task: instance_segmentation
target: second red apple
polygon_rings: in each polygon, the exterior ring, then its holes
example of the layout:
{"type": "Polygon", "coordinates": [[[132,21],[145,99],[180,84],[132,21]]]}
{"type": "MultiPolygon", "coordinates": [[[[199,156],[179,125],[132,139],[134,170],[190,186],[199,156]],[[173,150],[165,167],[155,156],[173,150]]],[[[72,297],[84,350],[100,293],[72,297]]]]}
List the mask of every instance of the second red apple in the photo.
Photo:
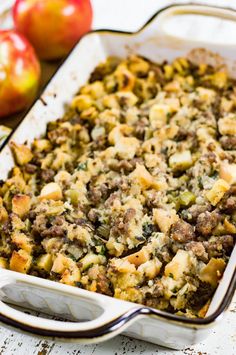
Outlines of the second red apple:
{"type": "Polygon", "coordinates": [[[13,10],[13,15],[16,29],[25,35],[33,45],[41,59],[51,60],[60,58],[66,55],[76,43],[80,37],[91,29],[92,17],[92,9],[90,0],[16,0],[13,10]]]}

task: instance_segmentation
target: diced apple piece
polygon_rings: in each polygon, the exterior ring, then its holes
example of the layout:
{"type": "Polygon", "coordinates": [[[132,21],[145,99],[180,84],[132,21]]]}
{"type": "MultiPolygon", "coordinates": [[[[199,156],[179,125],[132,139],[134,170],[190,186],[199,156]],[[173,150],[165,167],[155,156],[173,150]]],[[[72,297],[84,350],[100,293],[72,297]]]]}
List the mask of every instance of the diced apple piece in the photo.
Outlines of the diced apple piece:
{"type": "Polygon", "coordinates": [[[166,210],[159,208],[157,209],[153,209],[153,217],[154,223],[156,223],[159,227],[161,231],[161,232],[166,233],[168,232],[172,224],[174,224],[179,218],[175,210],[166,210]]]}
{"type": "Polygon", "coordinates": [[[188,252],[180,249],[177,252],[173,259],[166,265],[165,270],[164,272],[166,277],[171,277],[175,280],[179,280],[183,276],[185,271],[189,271],[189,270],[191,266],[191,258],[188,252]]]}
{"type": "Polygon", "coordinates": [[[131,264],[133,264],[137,267],[144,263],[148,261],[150,257],[149,258],[149,254],[147,250],[143,248],[143,249],[124,258],[124,259],[128,260],[131,264]]]}
{"type": "Polygon", "coordinates": [[[50,271],[52,267],[53,262],[52,260],[52,256],[49,254],[44,254],[38,257],[36,262],[37,268],[41,269],[42,270],[46,270],[44,271],[50,272],[50,271]]]}
{"type": "Polygon", "coordinates": [[[6,258],[2,257],[0,257],[0,268],[7,269],[8,267],[8,262],[6,258]]]}
{"type": "Polygon", "coordinates": [[[220,178],[224,180],[230,184],[232,184],[236,183],[236,164],[232,164],[222,163],[220,167],[220,169],[219,174],[220,178]]]}
{"type": "Polygon", "coordinates": [[[170,114],[171,111],[169,105],[165,104],[154,104],[151,108],[149,112],[149,118],[150,124],[153,129],[158,129],[164,126],[167,122],[167,118],[168,114],[170,114]]]}
{"type": "Polygon", "coordinates": [[[44,186],[42,190],[41,191],[39,198],[42,200],[44,199],[51,200],[49,199],[56,200],[61,200],[63,196],[62,195],[62,191],[60,187],[57,183],[53,182],[51,182],[44,186]]]}
{"type": "Polygon", "coordinates": [[[202,268],[200,272],[199,277],[201,281],[209,283],[214,287],[216,287],[223,274],[226,264],[224,260],[222,259],[211,258],[207,265],[202,268]]]}
{"type": "Polygon", "coordinates": [[[12,200],[12,212],[17,214],[20,218],[24,217],[29,211],[31,206],[31,201],[30,196],[21,194],[17,194],[19,195],[15,195],[12,200]]]}
{"type": "Polygon", "coordinates": [[[29,162],[33,157],[33,155],[30,149],[26,145],[22,144],[18,144],[12,141],[10,143],[10,147],[12,150],[17,164],[22,165],[29,163],[29,162]]]}
{"type": "Polygon", "coordinates": [[[24,250],[20,249],[19,251],[13,251],[10,261],[10,269],[13,271],[15,271],[23,273],[27,273],[31,265],[32,261],[32,257],[29,253],[24,250]]]}
{"type": "Polygon", "coordinates": [[[225,193],[229,190],[230,186],[226,181],[222,179],[218,179],[214,184],[211,190],[209,190],[206,194],[206,196],[210,203],[214,206],[221,200],[225,193]]]}
{"type": "Polygon", "coordinates": [[[79,260],[79,262],[83,264],[82,268],[82,272],[83,271],[87,269],[91,266],[97,264],[105,264],[106,260],[106,257],[100,254],[98,255],[90,253],[86,255],[86,256],[79,260]]]}
{"type": "Polygon", "coordinates": [[[145,190],[152,186],[154,182],[154,180],[152,176],[143,165],[137,164],[135,169],[129,176],[129,177],[137,182],[141,186],[142,190],[145,190]]]}
{"type": "Polygon", "coordinates": [[[218,124],[219,132],[223,135],[236,135],[236,117],[227,117],[219,119],[218,124]]]}
{"type": "Polygon", "coordinates": [[[191,167],[193,163],[191,153],[189,150],[185,150],[187,151],[178,152],[170,156],[169,161],[169,166],[175,171],[184,171],[190,167],[191,167]]]}

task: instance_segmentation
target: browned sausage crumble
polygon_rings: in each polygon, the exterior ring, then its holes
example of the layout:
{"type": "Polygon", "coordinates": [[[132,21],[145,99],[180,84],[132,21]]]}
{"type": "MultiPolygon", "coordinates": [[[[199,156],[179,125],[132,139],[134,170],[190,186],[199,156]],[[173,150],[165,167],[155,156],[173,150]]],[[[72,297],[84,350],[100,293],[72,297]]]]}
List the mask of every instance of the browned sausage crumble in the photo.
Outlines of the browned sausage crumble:
{"type": "Polygon", "coordinates": [[[233,247],[236,228],[236,88],[234,80],[228,77],[226,67],[192,61],[192,57],[178,58],[171,63],[156,64],[142,57],[133,55],[126,59],[110,58],[94,70],[89,81],[74,98],[70,107],[63,117],[48,124],[45,136],[35,140],[30,147],[14,142],[10,143],[16,164],[6,181],[0,181],[0,267],[45,278],[189,317],[204,317],[210,300],[222,276],[233,247]]]}

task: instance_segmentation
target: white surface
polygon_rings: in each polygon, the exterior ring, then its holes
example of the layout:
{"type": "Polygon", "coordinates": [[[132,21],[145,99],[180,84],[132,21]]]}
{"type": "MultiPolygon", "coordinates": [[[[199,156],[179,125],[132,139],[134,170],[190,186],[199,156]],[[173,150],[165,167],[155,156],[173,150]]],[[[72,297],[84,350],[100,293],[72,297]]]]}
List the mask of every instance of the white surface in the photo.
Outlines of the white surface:
{"type": "MultiPolygon", "coordinates": [[[[33,337],[11,332],[3,328],[0,328],[0,354],[39,354],[44,355],[49,354],[83,354],[87,355],[98,354],[104,355],[109,354],[115,354],[119,355],[124,354],[171,354],[192,354],[190,355],[223,354],[232,355],[236,353],[236,324],[235,309],[236,303],[234,303],[226,318],[215,332],[213,332],[206,342],[198,345],[194,347],[175,352],[170,350],[165,350],[154,345],[126,338],[122,336],[114,339],[103,344],[97,345],[83,346],[75,344],[55,344],[52,342],[41,341],[33,337]]],[[[94,0],[93,2],[95,11],[94,28],[110,28],[128,30],[135,30],[141,26],[158,8],[166,6],[171,3],[175,3],[175,1],[153,0],[94,0]]],[[[208,0],[203,2],[216,5],[232,6],[233,1],[212,1],[208,0]]],[[[178,0],[177,3],[184,3],[185,1],[178,0]]]]}

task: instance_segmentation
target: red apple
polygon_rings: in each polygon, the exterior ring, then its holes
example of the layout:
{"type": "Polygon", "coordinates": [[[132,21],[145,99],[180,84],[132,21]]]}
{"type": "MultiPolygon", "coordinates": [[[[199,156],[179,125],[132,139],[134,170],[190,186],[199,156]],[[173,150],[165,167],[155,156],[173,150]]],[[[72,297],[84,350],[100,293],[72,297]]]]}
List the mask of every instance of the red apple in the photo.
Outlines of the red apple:
{"type": "Polygon", "coordinates": [[[16,0],[13,10],[14,23],[17,30],[24,34],[33,45],[41,59],[51,60],[60,58],[66,55],[76,43],[80,37],[91,29],[92,15],[92,9],[90,0],[16,0]]]}
{"type": "Polygon", "coordinates": [[[37,92],[40,76],[40,65],[33,48],[29,42],[20,34],[13,30],[0,31],[0,117],[5,116],[20,111],[28,106],[34,98],[37,92]]]}

